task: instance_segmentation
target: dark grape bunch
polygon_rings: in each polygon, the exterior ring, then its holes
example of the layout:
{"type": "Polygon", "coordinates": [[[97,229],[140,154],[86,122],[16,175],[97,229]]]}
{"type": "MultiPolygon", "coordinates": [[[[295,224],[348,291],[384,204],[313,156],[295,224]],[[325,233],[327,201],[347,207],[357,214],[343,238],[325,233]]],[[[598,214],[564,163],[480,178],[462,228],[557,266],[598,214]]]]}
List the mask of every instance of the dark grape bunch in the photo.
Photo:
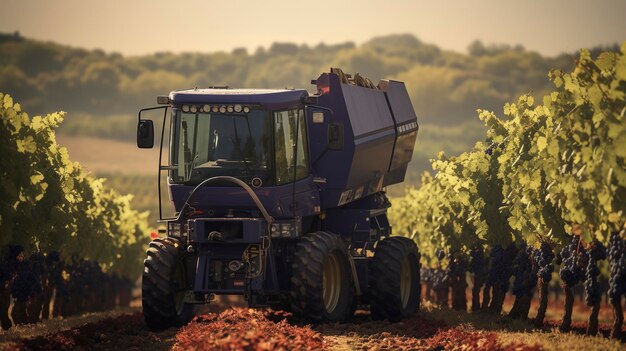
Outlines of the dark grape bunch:
{"type": "Polygon", "coordinates": [[[542,242],[539,249],[534,251],[534,261],[537,265],[537,278],[541,279],[544,283],[548,283],[551,279],[554,268],[553,261],[555,257],[553,250],[550,244],[546,242],[542,242]]]}
{"type": "Polygon", "coordinates": [[[436,256],[439,261],[443,260],[444,256],[445,258],[445,253],[443,249],[438,249],[436,253],[436,256]]]}
{"type": "Polygon", "coordinates": [[[620,236],[618,232],[614,232],[610,235],[609,242],[608,256],[610,264],[609,291],[609,296],[611,304],[616,304],[620,302],[620,298],[626,291],[626,255],[623,253],[626,246],[626,242],[620,236]]]}
{"type": "Polygon", "coordinates": [[[571,287],[576,285],[583,280],[585,272],[584,269],[587,264],[588,258],[586,250],[580,242],[580,237],[576,235],[573,235],[571,241],[562,248],[559,259],[563,265],[560,270],[559,274],[564,284],[571,287]]]}
{"type": "Polygon", "coordinates": [[[434,290],[448,289],[447,288],[446,271],[442,269],[438,268],[432,270],[432,282],[434,290]]]}
{"type": "Polygon", "coordinates": [[[598,278],[600,271],[597,265],[598,261],[606,259],[607,255],[607,251],[605,247],[601,242],[594,240],[591,245],[588,251],[589,255],[588,263],[586,268],[584,285],[585,291],[585,301],[588,306],[592,306],[600,302],[601,296],[598,278]]]}
{"type": "Polygon", "coordinates": [[[513,262],[513,266],[512,275],[515,277],[513,285],[512,292],[515,296],[523,296],[531,293],[530,277],[532,273],[532,263],[528,251],[528,245],[524,242],[519,243],[519,250],[513,262]]]}
{"type": "Polygon", "coordinates": [[[40,293],[42,289],[40,277],[38,274],[38,268],[35,261],[31,260],[24,260],[18,268],[16,277],[11,287],[11,296],[18,302],[28,302],[31,298],[40,293]]]}
{"type": "Polygon", "coordinates": [[[486,263],[484,253],[482,247],[477,245],[473,247],[470,253],[469,272],[479,276],[485,274],[486,263]]]}
{"type": "Polygon", "coordinates": [[[535,252],[538,251],[531,246],[526,246],[526,255],[531,266],[529,271],[528,282],[528,287],[532,294],[533,289],[535,289],[538,283],[538,272],[540,268],[538,264],[535,260],[535,252]]]}
{"type": "Polygon", "coordinates": [[[439,262],[437,268],[432,269],[431,275],[431,279],[434,291],[445,289],[447,289],[447,276],[446,271],[441,268],[441,262],[445,257],[445,252],[442,248],[438,248],[435,255],[439,262]]]}
{"type": "Polygon", "coordinates": [[[494,286],[497,281],[503,268],[504,251],[501,245],[493,245],[490,250],[489,259],[487,281],[488,285],[494,286]]]}
{"type": "Polygon", "coordinates": [[[454,254],[452,253],[447,254],[448,260],[448,267],[446,271],[446,279],[450,280],[457,279],[465,279],[465,274],[468,269],[467,265],[467,261],[462,255],[458,253],[454,254]]]}
{"type": "Polygon", "coordinates": [[[421,268],[420,266],[420,281],[424,284],[428,286],[432,284],[433,279],[434,271],[433,269],[426,266],[422,266],[421,268]]]}
{"type": "Polygon", "coordinates": [[[517,247],[512,243],[504,250],[501,245],[495,245],[491,248],[488,270],[488,284],[494,286],[499,286],[504,293],[509,290],[509,280],[513,273],[513,261],[517,254],[517,247]]]}

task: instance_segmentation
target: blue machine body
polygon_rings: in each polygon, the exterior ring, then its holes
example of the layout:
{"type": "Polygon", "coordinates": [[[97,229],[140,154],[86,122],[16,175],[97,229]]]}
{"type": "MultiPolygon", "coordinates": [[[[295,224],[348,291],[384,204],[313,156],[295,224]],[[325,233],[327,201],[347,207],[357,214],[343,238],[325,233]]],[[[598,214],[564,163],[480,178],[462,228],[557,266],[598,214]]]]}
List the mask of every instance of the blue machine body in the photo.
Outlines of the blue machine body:
{"type": "Polygon", "coordinates": [[[346,83],[337,73],[324,73],[314,82],[318,93],[310,94],[305,90],[195,89],[170,92],[169,102],[174,114],[191,106],[229,106],[240,104],[254,106],[268,113],[288,109],[302,109],[305,123],[308,174],[293,182],[255,186],[247,180],[248,186],[244,187],[226,182],[209,183],[199,186],[182,184],[169,177],[169,197],[179,217],[167,221],[168,236],[177,237],[188,247],[188,276],[198,303],[205,301],[207,294],[244,294],[251,305],[264,304],[279,298],[288,288],[294,243],[304,234],[318,230],[341,234],[352,257],[360,293],[365,296],[368,284],[367,273],[368,252],[377,241],[392,232],[385,212],[390,205],[384,193],[384,187],[402,182],[413,153],[418,128],[417,119],[404,83],[391,80],[381,80],[376,89],[346,83]],[[232,261],[241,261],[247,269],[235,270],[227,268],[232,261]],[[265,217],[250,191],[256,196],[270,217],[265,217]]]}

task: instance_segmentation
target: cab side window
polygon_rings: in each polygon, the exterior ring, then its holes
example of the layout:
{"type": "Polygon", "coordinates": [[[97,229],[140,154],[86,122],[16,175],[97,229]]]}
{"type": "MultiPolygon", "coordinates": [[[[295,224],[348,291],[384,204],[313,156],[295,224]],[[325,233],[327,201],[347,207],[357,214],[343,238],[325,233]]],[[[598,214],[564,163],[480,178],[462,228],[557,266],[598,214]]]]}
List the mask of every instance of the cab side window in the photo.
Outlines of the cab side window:
{"type": "Polygon", "coordinates": [[[299,180],[307,177],[309,173],[308,144],[306,136],[306,125],[303,109],[292,109],[284,111],[278,111],[274,113],[274,120],[276,180],[277,185],[289,183],[294,181],[294,164],[295,166],[295,180],[299,180]]]}

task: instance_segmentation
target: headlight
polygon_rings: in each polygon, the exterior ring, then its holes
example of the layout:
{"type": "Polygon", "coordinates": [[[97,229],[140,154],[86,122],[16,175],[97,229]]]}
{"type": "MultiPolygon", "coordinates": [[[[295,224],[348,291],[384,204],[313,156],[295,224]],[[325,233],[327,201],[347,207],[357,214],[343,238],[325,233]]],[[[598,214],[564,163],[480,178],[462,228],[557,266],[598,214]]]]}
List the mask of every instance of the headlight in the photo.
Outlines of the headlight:
{"type": "Polygon", "coordinates": [[[175,237],[180,237],[181,235],[181,223],[171,222],[168,225],[168,236],[175,237]]]}
{"type": "Polygon", "coordinates": [[[282,237],[287,238],[292,236],[292,227],[290,223],[273,223],[270,228],[270,235],[275,238],[282,237]]]}

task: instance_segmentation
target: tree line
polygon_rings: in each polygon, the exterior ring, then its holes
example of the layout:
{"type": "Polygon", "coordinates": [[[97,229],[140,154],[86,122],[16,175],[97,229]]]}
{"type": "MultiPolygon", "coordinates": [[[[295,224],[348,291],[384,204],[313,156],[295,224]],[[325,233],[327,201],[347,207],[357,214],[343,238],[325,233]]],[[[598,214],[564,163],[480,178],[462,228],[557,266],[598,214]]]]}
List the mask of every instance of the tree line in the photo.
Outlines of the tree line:
{"type": "Polygon", "coordinates": [[[42,42],[22,37],[19,33],[0,34],[0,86],[23,103],[26,108],[34,113],[63,109],[67,111],[98,116],[126,114],[137,109],[138,105],[153,103],[155,96],[176,89],[222,85],[251,88],[311,88],[309,81],[330,67],[341,67],[348,72],[359,72],[373,79],[391,78],[406,81],[413,102],[422,122],[444,125],[453,125],[470,120],[472,111],[479,107],[492,110],[522,94],[541,96],[551,88],[545,73],[551,68],[567,69],[573,67],[574,55],[565,53],[555,57],[546,57],[518,46],[498,45],[484,45],[479,40],[469,45],[467,53],[448,51],[422,41],[410,34],[392,35],[374,38],[360,45],[350,42],[328,45],[322,43],[312,46],[289,43],[274,43],[269,48],[261,47],[252,53],[242,47],[231,52],[212,52],[210,47],[205,48],[208,53],[194,52],[177,53],[163,52],[140,56],[124,56],[118,53],[74,48],[50,42],[42,42]]]}

